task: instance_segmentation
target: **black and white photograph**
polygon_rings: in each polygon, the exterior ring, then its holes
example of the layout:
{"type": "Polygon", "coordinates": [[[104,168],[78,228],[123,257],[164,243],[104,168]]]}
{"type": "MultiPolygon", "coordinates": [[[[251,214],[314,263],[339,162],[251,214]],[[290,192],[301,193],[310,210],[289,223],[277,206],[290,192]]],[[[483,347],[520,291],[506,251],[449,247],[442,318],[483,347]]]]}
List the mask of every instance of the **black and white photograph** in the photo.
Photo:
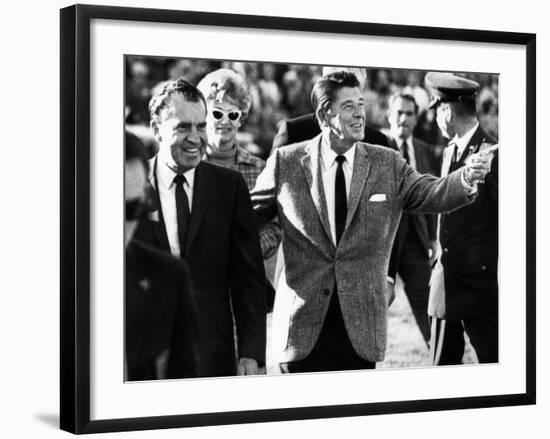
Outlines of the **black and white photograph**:
{"type": "Polygon", "coordinates": [[[328,66],[126,55],[125,60],[125,368],[127,381],[158,379],[317,372],[498,363],[498,92],[498,74],[475,72],[439,72],[371,67],[328,66]]]}
{"type": "Polygon", "coordinates": [[[535,404],[535,152],[534,148],[535,76],[535,34],[270,16],[79,5],[61,10],[61,291],[61,430],[86,433],[294,421],[387,414],[408,414],[535,404]]]}

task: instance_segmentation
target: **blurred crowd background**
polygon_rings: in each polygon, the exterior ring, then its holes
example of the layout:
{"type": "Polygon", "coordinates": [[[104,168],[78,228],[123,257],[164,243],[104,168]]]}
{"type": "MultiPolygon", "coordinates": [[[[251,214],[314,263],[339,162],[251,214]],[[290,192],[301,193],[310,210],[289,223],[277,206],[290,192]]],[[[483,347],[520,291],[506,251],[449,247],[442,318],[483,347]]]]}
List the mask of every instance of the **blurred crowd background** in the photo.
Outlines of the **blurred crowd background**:
{"type": "MultiPolygon", "coordinates": [[[[149,129],[149,119],[148,104],[155,87],[162,81],[183,77],[196,85],[206,74],[221,67],[230,68],[246,78],[253,101],[251,110],[238,135],[240,144],[254,154],[265,159],[268,155],[280,121],[312,112],[310,94],[313,84],[321,76],[322,66],[270,63],[262,63],[155,57],[125,56],[126,82],[125,120],[127,128],[144,140],[152,156],[156,151],[156,146],[149,129]]],[[[448,141],[441,136],[435,120],[435,112],[428,109],[429,93],[424,84],[425,71],[401,69],[367,68],[367,89],[365,94],[368,125],[384,132],[388,130],[387,112],[389,96],[397,92],[407,93],[414,96],[419,106],[419,120],[414,132],[415,136],[434,146],[436,155],[448,141]]],[[[485,131],[498,139],[498,75],[482,73],[465,73],[461,75],[479,82],[481,87],[478,97],[479,120],[485,131]]]]}

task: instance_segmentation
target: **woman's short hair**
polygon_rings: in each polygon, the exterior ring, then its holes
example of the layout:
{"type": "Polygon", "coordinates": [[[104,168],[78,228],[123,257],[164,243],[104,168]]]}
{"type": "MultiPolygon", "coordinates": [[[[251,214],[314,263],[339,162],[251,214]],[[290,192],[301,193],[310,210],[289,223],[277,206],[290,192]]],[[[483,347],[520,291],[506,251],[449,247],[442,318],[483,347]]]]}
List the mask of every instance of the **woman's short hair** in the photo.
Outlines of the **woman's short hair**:
{"type": "Polygon", "coordinates": [[[243,114],[243,118],[247,116],[252,103],[252,99],[249,91],[248,86],[242,76],[230,69],[223,68],[214,71],[206,75],[199,83],[197,87],[205,97],[208,103],[214,102],[221,102],[225,101],[236,105],[243,114]]]}

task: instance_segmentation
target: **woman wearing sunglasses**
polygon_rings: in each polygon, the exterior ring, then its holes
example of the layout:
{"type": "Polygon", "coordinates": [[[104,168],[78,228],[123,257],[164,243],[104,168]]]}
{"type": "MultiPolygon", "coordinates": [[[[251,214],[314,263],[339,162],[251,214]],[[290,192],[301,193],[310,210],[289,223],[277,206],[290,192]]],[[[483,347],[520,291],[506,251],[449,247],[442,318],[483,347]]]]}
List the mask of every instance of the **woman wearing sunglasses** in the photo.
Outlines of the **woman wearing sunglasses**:
{"type": "MultiPolygon", "coordinates": [[[[261,159],[252,155],[239,145],[236,138],[239,127],[246,118],[251,107],[252,99],[245,81],[242,76],[229,69],[222,68],[207,74],[199,83],[197,87],[203,94],[207,103],[207,125],[208,143],[204,160],[217,165],[235,169],[242,174],[250,192],[255,185],[256,180],[265,166],[265,162],[261,159]]],[[[260,241],[264,260],[275,254],[281,238],[281,231],[278,223],[273,222],[266,225],[260,232],[260,241]]],[[[272,303],[273,298],[267,299],[272,303]]]]}
{"type": "Polygon", "coordinates": [[[207,123],[208,143],[204,160],[214,164],[238,170],[244,177],[250,191],[253,187],[259,174],[265,165],[264,161],[248,152],[237,143],[237,133],[242,123],[246,118],[251,107],[252,99],[245,80],[233,70],[222,68],[208,74],[199,82],[198,87],[205,97],[207,104],[207,123]]]}

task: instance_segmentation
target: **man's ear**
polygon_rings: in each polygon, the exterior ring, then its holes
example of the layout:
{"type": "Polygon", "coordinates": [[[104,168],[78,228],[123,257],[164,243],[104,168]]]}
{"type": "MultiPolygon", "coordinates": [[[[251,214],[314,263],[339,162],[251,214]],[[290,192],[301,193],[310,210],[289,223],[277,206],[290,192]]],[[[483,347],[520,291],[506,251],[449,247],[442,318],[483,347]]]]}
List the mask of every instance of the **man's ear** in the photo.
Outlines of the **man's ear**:
{"type": "Polygon", "coordinates": [[[326,127],[328,126],[327,115],[326,110],[320,108],[316,110],[316,115],[318,123],[321,128],[326,127]]]}
{"type": "Polygon", "coordinates": [[[450,103],[445,103],[446,114],[445,115],[445,120],[449,123],[453,121],[454,117],[454,113],[452,105],[448,104],[450,103]]]}
{"type": "Polygon", "coordinates": [[[159,142],[161,141],[161,137],[159,133],[159,130],[158,123],[155,119],[151,119],[150,123],[150,127],[154,136],[156,141],[159,142]]]}

